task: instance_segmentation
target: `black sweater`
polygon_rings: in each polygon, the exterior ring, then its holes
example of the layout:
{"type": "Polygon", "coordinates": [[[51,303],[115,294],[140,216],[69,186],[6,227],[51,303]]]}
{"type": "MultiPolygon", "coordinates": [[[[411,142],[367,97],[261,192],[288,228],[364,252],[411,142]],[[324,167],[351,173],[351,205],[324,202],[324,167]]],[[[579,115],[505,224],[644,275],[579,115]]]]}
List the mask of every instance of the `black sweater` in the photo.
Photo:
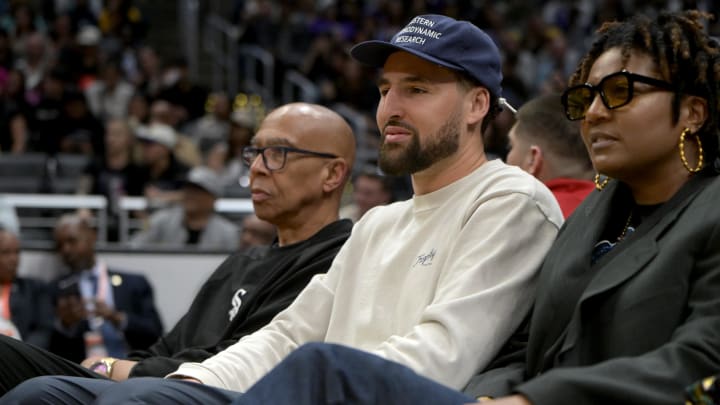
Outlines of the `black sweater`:
{"type": "Polygon", "coordinates": [[[176,370],[181,363],[203,361],[238,341],[242,337],[259,329],[268,323],[275,315],[289,306],[314,275],[328,270],[335,256],[352,231],[352,221],[340,220],[328,225],[307,240],[288,246],[273,246],[253,249],[247,252],[233,254],[225,260],[203,285],[188,311],[168,334],[162,337],[146,351],[133,351],[128,358],[139,362],[131,371],[130,377],[149,376],[164,376],[176,370]]]}

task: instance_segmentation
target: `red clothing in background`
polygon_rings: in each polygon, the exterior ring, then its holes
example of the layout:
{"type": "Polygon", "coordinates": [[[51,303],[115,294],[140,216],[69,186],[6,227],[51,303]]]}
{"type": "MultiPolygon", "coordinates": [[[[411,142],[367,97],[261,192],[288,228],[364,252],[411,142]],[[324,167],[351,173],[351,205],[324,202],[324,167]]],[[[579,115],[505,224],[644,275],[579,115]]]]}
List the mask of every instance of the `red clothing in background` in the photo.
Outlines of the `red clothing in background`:
{"type": "Polygon", "coordinates": [[[566,178],[556,178],[545,183],[557,199],[563,214],[566,219],[595,187],[594,182],[587,180],[582,180],[566,178]]]}

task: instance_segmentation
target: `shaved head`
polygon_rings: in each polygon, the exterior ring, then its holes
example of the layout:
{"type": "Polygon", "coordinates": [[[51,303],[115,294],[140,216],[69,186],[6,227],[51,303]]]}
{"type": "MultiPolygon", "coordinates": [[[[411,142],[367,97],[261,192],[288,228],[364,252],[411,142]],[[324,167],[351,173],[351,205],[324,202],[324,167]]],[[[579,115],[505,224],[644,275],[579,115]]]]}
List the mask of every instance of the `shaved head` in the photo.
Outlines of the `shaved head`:
{"type": "Polygon", "coordinates": [[[355,140],[352,129],[341,115],[323,106],[306,103],[291,103],[279,107],[271,112],[264,120],[261,128],[270,125],[292,126],[294,134],[303,139],[303,144],[310,149],[332,154],[344,158],[351,170],[353,166],[355,157],[355,140]]]}

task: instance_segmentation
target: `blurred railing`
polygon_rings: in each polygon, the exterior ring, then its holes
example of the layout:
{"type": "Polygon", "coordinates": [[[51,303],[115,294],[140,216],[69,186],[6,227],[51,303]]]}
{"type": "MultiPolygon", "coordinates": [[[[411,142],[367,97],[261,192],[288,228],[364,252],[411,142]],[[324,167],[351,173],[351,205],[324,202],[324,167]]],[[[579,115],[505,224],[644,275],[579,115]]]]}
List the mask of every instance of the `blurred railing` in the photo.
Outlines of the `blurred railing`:
{"type": "MultiPolygon", "coordinates": [[[[121,197],[118,202],[119,212],[119,243],[127,243],[133,230],[138,230],[142,228],[142,221],[131,218],[131,211],[145,211],[149,206],[147,198],[141,197],[121,197]]],[[[215,201],[215,211],[221,214],[252,214],[254,211],[251,199],[221,198],[215,201]]]]}
{"type": "MultiPolygon", "coordinates": [[[[104,245],[108,243],[108,200],[103,196],[97,195],[53,194],[2,194],[3,201],[23,213],[20,217],[21,235],[24,235],[23,230],[32,229],[42,229],[51,231],[55,225],[59,216],[64,212],[74,212],[81,209],[91,210],[98,230],[97,240],[99,244],[104,245]]],[[[147,199],[143,197],[122,197],[118,200],[119,218],[119,243],[123,244],[129,240],[131,232],[142,228],[142,222],[131,218],[131,211],[145,211],[149,206],[147,199]]],[[[243,216],[255,212],[250,198],[221,198],[215,201],[215,211],[225,216],[243,216]]]]}
{"type": "MultiPolygon", "coordinates": [[[[99,244],[105,244],[107,241],[107,208],[108,204],[107,200],[104,196],[92,195],[35,194],[3,194],[2,197],[7,204],[18,209],[36,209],[44,211],[63,211],[83,209],[87,209],[95,211],[94,217],[97,223],[97,239],[99,244]]],[[[47,216],[39,215],[26,216],[21,216],[20,221],[21,229],[29,228],[52,229],[57,221],[58,215],[47,216]]]]}

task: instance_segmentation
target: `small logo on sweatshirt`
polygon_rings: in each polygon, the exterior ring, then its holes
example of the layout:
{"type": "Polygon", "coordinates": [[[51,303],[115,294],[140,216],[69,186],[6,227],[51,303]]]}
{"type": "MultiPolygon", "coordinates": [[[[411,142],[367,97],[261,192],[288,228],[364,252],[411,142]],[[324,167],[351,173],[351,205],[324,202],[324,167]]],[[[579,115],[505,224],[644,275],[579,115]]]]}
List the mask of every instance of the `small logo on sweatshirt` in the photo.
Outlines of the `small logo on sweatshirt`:
{"type": "Polygon", "coordinates": [[[424,266],[428,266],[432,265],[433,260],[436,254],[436,250],[434,249],[433,248],[430,252],[423,254],[418,255],[416,261],[413,265],[412,267],[416,267],[417,265],[424,266]]]}
{"type": "Polygon", "coordinates": [[[241,297],[248,293],[244,288],[239,288],[233,295],[231,300],[231,304],[232,308],[228,312],[229,316],[229,320],[232,321],[239,311],[242,304],[242,300],[241,297]]]}

